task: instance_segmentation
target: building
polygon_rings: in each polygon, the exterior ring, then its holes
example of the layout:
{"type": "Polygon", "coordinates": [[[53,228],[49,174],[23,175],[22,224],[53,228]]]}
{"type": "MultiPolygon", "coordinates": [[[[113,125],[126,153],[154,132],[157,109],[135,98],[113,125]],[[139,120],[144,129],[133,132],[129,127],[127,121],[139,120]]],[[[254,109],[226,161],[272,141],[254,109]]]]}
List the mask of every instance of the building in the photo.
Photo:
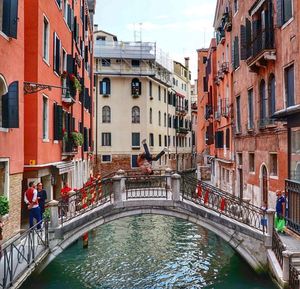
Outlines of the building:
{"type": "Polygon", "coordinates": [[[24,73],[24,0],[0,1],[0,103],[0,194],[8,197],[10,209],[8,218],[3,231],[3,238],[7,239],[19,232],[20,228],[21,212],[21,199],[23,172],[24,148],[24,95],[23,91],[24,73]],[[16,150],[16,144],[18,144],[18,148],[16,150]]]}
{"type": "Polygon", "coordinates": [[[128,42],[118,41],[117,36],[99,30],[94,33],[95,41],[95,60],[94,64],[96,93],[95,134],[96,159],[97,163],[96,170],[101,170],[105,174],[120,168],[129,170],[137,167],[137,156],[142,152],[141,140],[146,139],[152,154],[157,154],[165,147],[169,147],[169,152],[162,157],[160,161],[155,163],[156,168],[164,168],[168,166],[176,168],[176,156],[181,158],[182,167],[185,158],[183,148],[191,152],[191,147],[187,149],[188,141],[181,141],[177,146],[176,138],[184,138],[179,133],[179,128],[187,128],[184,116],[179,123],[179,116],[176,112],[177,99],[182,99],[180,105],[189,105],[184,102],[189,92],[189,77],[188,68],[178,63],[173,63],[168,55],[157,49],[155,43],[145,42],[128,42]],[[174,69],[179,71],[172,76],[174,69]]]}
{"type": "MultiPolygon", "coordinates": [[[[25,0],[25,82],[24,86],[25,96],[24,105],[25,109],[24,124],[25,128],[24,151],[24,168],[23,191],[31,180],[42,182],[48,193],[48,199],[58,198],[64,181],[74,188],[81,188],[91,172],[90,163],[92,148],[92,114],[93,72],[91,68],[93,61],[93,37],[91,20],[94,7],[90,9],[86,0],[76,1],[61,0],[49,1],[25,0]]],[[[26,215],[27,210],[24,206],[22,212],[26,215]]],[[[93,6],[95,1],[89,1],[93,6]]]]}
{"type": "Polygon", "coordinates": [[[197,83],[197,79],[193,82],[195,83],[191,85],[190,96],[191,94],[191,122],[192,126],[191,130],[192,138],[192,167],[195,168],[197,167],[197,125],[198,121],[197,119],[198,109],[197,98],[198,100],[197,93],[197,89],[198,85],[197,83]]]}

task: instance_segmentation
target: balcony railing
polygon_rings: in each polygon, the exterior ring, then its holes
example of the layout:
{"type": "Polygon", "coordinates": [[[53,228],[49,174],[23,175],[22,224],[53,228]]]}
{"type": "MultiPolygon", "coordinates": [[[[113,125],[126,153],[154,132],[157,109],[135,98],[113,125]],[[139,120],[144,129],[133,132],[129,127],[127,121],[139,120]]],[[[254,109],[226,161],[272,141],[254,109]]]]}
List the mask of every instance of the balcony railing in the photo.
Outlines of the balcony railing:
{"type": "Polygon", "coordinates": [[[186,106],[182,106],[178,105],[176,107],[176,112],[182,114],[186,114],[188,112],[188,108],[186,106]]]}
{"type": "Polygon", "coordinates": [[[182,134],[189,134],[187,133],[191,130],[188,128],[180,127],[179,126],[176,130],[177,133],[182,134]]]}
{"type": "Polygon", "coordinates": [[[72,155],[76,155],[78,152],[78,147],[76,146],[75,145],[72,139],[66,138],[68,139],[63,139],[63,148],[62,155],[68,156],[72,155]]]}

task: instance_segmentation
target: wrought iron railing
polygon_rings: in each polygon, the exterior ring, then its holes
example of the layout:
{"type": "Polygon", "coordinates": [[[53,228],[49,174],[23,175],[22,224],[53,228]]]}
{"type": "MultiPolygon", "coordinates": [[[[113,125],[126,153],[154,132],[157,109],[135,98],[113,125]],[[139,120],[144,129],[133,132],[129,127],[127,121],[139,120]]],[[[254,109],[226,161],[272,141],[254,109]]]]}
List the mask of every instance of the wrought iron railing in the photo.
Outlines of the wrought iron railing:
{"type": "Polygon", "coordinates": [[[130,177],[126,177],[125,181],[126,199],[147,198],[163,198],[168,199],[168,191],[170,188],[170,184],[168,184],[166,176],[148,176],[144,175],[142,176],[130,177]]]}
{"type": "Polygon", "coordinates": [[[286,180],[285,183],[286,199],[288,205],[287,208],[287,212],[286,223],[287,227],[293,231],[297,234],[300,235],[300,182],[295,181],[291,180],[286,180]]]}
{"type": "Polygon", "coordinates": [[[278,234],[274,228],[273,232],[272,241],[272,249],[282,269],[283,267],[283,256],[282,252],[286,250],[286,247],[282,242],[278,234]]]}
{"type": "Polygon", "coordinates": [[[105,178],[100,181],[98,180],[94,181],[90,184],[85,186],[81,189],[77,190],[72,194],[60,199],[59,202],[58,207],[61,224],[90,210],[98,206],[111,201],[113,192],[113,182],[112,178],[105,178]]]}
{"type": "Polygon", "coordinates": [[[293,262],[293,258],[295,257],[299,258],[300,256],[300,254],[298,253],[291,255],[289,262],[290,260],[289,267],[289,284],[290,288],[300,288],[300,271],[297,267],[293,262]]]}
{"type": "Polygon", "coordinates": [[[267,231],[266,230],[266,225],[261,221],[265,219],[265,214],[263,210],[230,194],[202,181],[198,181],[194,179],[183,177],[182,186],[182,194],[183,198],[204,206],[210,209],[226,216],[239,222],[247,225],[263,232],[267,231]]]}
{"type": "Polygon", "coordinates": [[[41,256],[45,253],[48,248],[49,243],[48,240],[48,221],[46,220],[37,224],[22,234],[16,239],[12,241],[7,241],[8,245],[3,248],[0,252],[0,288],[3,289],[10,288],[28,269],[31,265],[38,261],[41,256]],[[38,229],[40,225],[42,229],[38,229]]]}

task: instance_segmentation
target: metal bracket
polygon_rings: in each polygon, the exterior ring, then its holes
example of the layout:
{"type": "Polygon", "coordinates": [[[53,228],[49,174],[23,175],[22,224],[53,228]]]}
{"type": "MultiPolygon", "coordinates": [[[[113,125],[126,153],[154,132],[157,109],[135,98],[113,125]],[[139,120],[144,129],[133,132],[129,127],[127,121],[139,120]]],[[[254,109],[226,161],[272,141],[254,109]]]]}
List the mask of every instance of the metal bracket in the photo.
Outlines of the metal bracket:
{"type": "Polygon", "coordinates": [[[45,84],[36,83],[32,82],[24,82],[24,94],[30,94],[38,92],[43,90],[48,89],[49,91],[53,89],[51,88],[55,88],[66,89],[67,92],[68,90],[68,88],[67,87],[57,86],[45,84]]]}

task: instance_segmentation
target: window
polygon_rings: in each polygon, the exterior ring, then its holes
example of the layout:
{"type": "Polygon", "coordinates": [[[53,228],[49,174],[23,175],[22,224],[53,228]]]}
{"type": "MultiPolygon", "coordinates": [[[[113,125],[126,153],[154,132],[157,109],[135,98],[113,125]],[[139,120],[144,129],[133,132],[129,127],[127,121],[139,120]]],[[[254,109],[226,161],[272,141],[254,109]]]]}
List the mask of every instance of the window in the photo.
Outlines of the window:
{"type": "Polygon", "coordinates": [[[162,146],[162,137],[159,133],[159,146],[162,146]]]}
{"type": "Polygon", "coordinates": [[[164,146],[167,147],[167,135],[165,135],[164,138],[164,146]]]}
{"type": "Polygon", "coordinates": [[[230,147],[230,130],[228,127],[226,130],[226,148],[229,149],[230,147]]]}
{"type": "Polygon", "coordinates": [[[111,66],[111,59],[103,58],[101,60],[102,66],[107,67],[111,66]]]}
{"type": "Polygon", "coordinates": [[[276,109],[276,105],[275,96],[276,96],[275,91],[275,77],[272,73],[269,78],[269,90],[268,88],[269,96],[268,98],[269,102],[269,117],[270,117],[275,113],[276,109]]]}
{"type": "Polygon", "coordinates": [[[152,124],[152,108],[150,108],[149,113],[149,123],[152,124]]]}
{"type": "Polygon", "coordinates": [[[202,63],[205,64],[206,64],[207,58],[208,57],[204,56],[202,58],[202,63]]]}
{"type": "Polygon", "coordinates": [[[45,96],[43,96],[43,140],[48,140],[49,138],[48,132],[49,130],[49,113],[48,115],[49,105],[48,98],[45,96]]]}
{"type": "Polygon", "coordinates": [[[253,153],[249,153],[249,172],[255,172],[255,154],[253,153]]]}
{"type": "Polygon", "coordinates": [[[166,89],[164,89],[164,103],[166,103],[166,93],[167,95],[166,89]]]}
{"type": "Polygon", "coordinates": [[[285,87],[285,95],[286,105],[287,107],[292,106],[295,104],[294,95],[294,66],[293,64],[288,67],[284,69],[285,87]]]}
{"type": "Polygon", "coordinates": [[[160,127],[161,125],[161,113],[159,110],[158,115],[158,123],[160,127]]]}
{"type": "Polygon", "coordinates": [[[154,137],[153,133],[150,133],[149,136],[149,142],[150,146],[154,146],[154,137]]]}
{"type": "Polygon", "coordinates": [[[63,10],[64,8],[63,12],[65,21],[68,23],[68,5],[67,0],[63,0],[63,10]]]}
{"type": "MultiPolygon", "coordinates": [[[[65,50],[63,48],[62,53],[63,53],[62,56],[62,67],[63,71],[67,71],[67,54],[65,50]]],[[[63,87],[67,87],[67,79],[66,77],[62,79],[62,85],[63,87]]],[[[62,94],[65,98],[67,90],[66,89],[62,89],[62,94]]]]}
{"type": "Polygon", "coordinates": [[[61,1],[63,0],[56,0],[56,2],[59,8],[61,8],[62,2],[61,1]]]}
{"type": "Polygon", "coordinates": [[[217,131],[215,135],[215,142],[216,148],[223,148],[224,144],[224,135],[223,131],[217,131]]]}
{"type": "Polygon", "coordinates": [[[160,102],[161,98],[161,88],[162,87],[158,86],[158,99],[160,102]]]}
{"type": "Polygon", "coordinates": [[[265,81],[263,80],[261,80],[260,87],[260,120],[262,121],[266,119],[267,117],[267,109],[266,104],[267,106],[266,92],[266,88],[265,81]]]}
{"type": "Polygon", "coordinates": [[[164,127],[166,127],[167,119],[166,113],[164,113],[164,127]]]}
{"type": "Polygon", "coordinates": [[[236,120],[236,132],[239,133],[241,132],[241,113],[240,100],[240,96],[237,96],[236,99],[236,115],[237,113],[236,120]]]}
{"type": "Polygon", "coordinates": [[[237,13],[238,11],[238,0],[234,0],[234,13],[237,13]]]}
{"type": "Polygon", "coordinates": [[[292,0],[277,0],[277,24],[279,27],[283,25],[290,20],[293,16],[293,5],[292,0]]]}
{"type": "Polygon", "coordinates": [[[53,63],[53,68],[55,72],[59,75],[60,75],[60,68],[61,62],[60,64],[61,58],[61,42],[56,33],[54,33],[54,46],[53,63]]]}
{"type": "Polygon", "coordinates": [[[110,80],[109,78],[105,78],[101,81],[100,82],[100,94],[106,95],[110,95],[111,93],[111,89],[110,80]]]}
{"type": "Polygon", "coordinates": [[[134,78],[131,83],[131,87],[132,95],[136,96],[141,95],[141,82],[138,80],[140,79],[134,78]]]}
{"type": "Polygon", "coordinates": [[[132,133],[132,147],[140,147],[140,133],[132,133]]]}
{"type": "Polygon", "coordinates": [[[154,98],[152,96],[152,81],[149,81],[149,93],[150,99],[154,98]]]}
{"type": "Polygon", "coordinates": [[[277,154],[275,153],[271,153],[270,156],[270,175],[273,176],[277,176],[278,172],[277,171],[277,154]]]}
{"type": "Polygon", "coordinates": [[[48,63],[49,61],[49,29],[49,22],[45,16],[44,18],[43,36],[43,57],[48,63]]]}
{"type": "Polygon", "coordinates": [[[102,122],[105,123],[110,123],[111,121],[111,110],[109,106],[104,106],[102,109],[102,122]]]}
{"type": "Polygon", "coordinates": [[[140,123],[140,108],[138,106],[134,106],[132,109],[132,123],[140,123]]]}
{"type": "Polygon", "coordinates": [[[111,162],[111,155],[103,155],[101,156],[102,160],[100,161],[105,162],[111,162]]]}
{"type": "Polygon", "coordinates": [[[137,163],[137,161],[138,155],[132,155],[131,158],[131,166],[132,168],[136,168],[139,167],[137,163]]]}
{"type": "Polygon", "coordinates": [[[8,170],[9,165],[8,161],[4,161],[4,160],[0,158],[0,196],[3,195],[8,196],[9,188],[8,180],[9,178],[9,168],[8,170]]]}
{"type": "Polygon", "coordinates": [[[111,146],[111,133],[102,133],[102,146],[111,146]]]}
{"type": "Polygon", "coordinates": [[[140,65],[140,60],[136,59],[132,59],[132,61],[131,62],[133,67],[139,67],[140,65]]]}
{"type": "Polygon", "coordinates": [[[247,128],[249,129],[253,129],[254,125],[254,121],[253,108],[253,89],[249,89],[251,90],[248,90],[248,123],[247,128]]]}
{"type": "Polygon", "coordinates": [[[239,165],[243,165],[243,154],[241,153],[237,153],[237,164],[239,165]]]}
{"type": "Polygon", "coordinates": [[[235,36],[233,43],[233,47],[232,54],[233,52],[232,59],[233,68],[236,69],[240,66],[240,62],[239,49],[239,40],[238,36],[235,36]]]}

